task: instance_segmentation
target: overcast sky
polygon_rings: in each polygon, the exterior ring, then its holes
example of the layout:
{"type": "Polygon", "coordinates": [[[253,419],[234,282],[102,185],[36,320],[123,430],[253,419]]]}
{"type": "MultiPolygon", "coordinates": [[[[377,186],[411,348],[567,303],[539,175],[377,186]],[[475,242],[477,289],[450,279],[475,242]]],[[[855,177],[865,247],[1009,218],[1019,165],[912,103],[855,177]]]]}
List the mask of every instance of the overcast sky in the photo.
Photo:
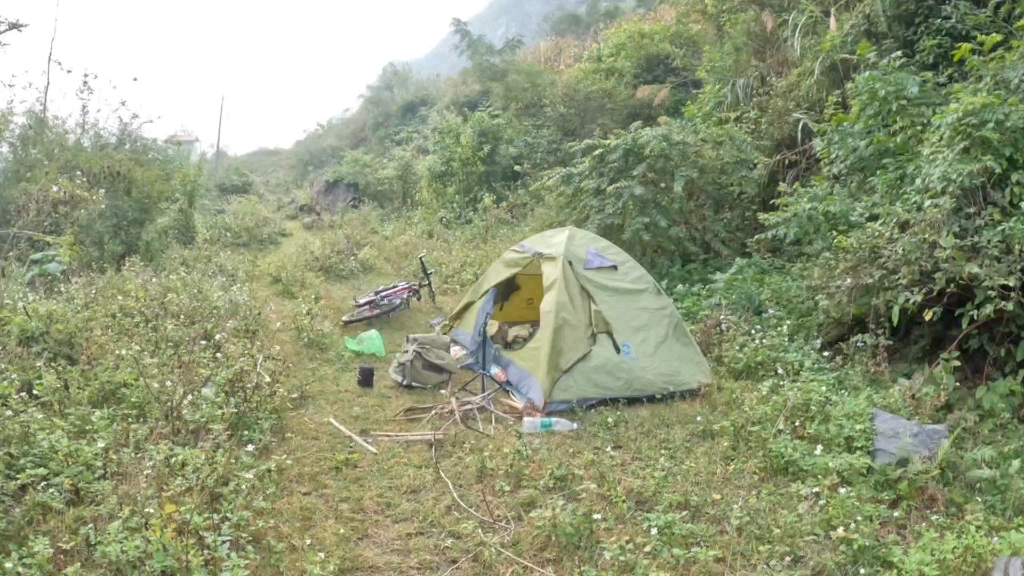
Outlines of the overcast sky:
{"type": "MultiPolygon", "coordinates": [[[[52,97],[63,111],[75,107],[74,91],[86,69],[99,75],[100,98],[112,102],[123,99],[146,119],[155,120],[144,128],[149,135],[163,137],[184,127],[197,134],[207,149],[215,144],[220,96],[226,97],[222,145],[229,152],[241,153],[262,147],[287,147],[320,122],[357,105],[359,96],[388,61],[416,59],[443,37],[453,16],[466,19],[484,8],[487,0],[61,0],[58,11],[56,0],[1,0],[0,15],[30,24],[23,33],[2,36],[9,46],[0,53],[0,79],[17,87],[43,78],[55,14],[58,19],[54,57],[75,74],[57,74],[52,97]]],[[[3,102],[11,97],[11,90],[0,85],[3,102]]]]}

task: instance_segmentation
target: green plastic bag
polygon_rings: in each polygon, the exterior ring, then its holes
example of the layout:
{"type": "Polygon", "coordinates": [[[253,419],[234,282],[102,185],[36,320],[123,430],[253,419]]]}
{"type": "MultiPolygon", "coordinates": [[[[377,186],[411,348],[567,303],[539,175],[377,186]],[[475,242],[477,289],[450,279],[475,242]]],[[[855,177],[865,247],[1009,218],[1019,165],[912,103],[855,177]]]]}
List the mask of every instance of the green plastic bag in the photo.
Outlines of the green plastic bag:
{"type": "Polygon", "coordinates": [[[363,354],[372,354],[381,357],[385,357],[386,353],[383,339],[380,333],[376,329],[372,329],[358,335],[354,339],[346,336],[344,339],[346,348],[355,352],[363,354]]]}

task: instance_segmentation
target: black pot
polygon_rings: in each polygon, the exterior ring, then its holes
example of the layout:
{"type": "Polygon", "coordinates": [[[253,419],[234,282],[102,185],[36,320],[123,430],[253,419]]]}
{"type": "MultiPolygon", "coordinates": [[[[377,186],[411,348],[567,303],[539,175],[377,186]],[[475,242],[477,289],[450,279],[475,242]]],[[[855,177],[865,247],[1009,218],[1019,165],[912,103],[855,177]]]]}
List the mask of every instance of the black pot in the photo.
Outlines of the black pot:
{"type": "Polygon", "coordinates": [[[358,367],[357,381],[357,385],[362,388],[373,388],[374,382],[374,366],[370,365],[362,365],[358,367]]]}

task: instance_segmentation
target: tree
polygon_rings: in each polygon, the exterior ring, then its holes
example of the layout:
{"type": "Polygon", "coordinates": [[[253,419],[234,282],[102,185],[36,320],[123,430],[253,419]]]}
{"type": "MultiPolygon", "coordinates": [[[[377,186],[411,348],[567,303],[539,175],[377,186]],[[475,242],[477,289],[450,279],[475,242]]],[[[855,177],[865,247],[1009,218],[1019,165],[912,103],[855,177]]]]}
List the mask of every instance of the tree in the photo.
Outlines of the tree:
{"type": "MultiPolygon", "coordinates": [[[[0,37],[13,32],[19,32],[28,26],[28,25],[17,20],[13,20],[0,16],[0,37]]],[[[0,48],[7,46],[8,44],[4,43],[2,38],[0,38],[0,48]]]]}

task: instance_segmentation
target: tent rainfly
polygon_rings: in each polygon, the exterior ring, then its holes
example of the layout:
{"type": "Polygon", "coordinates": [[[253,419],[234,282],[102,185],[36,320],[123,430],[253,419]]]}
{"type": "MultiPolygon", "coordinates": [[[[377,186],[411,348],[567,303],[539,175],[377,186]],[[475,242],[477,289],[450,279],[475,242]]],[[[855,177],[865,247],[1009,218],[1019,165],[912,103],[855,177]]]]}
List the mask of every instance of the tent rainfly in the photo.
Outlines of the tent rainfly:
{"type": "Polygon", "coordinates": [[[448,331],[453,341],[468,349],[469,368],[481,369],[480,361],[503,368],[507,381],[503,383],[521,402],[529,402],[549,413],[612,399],[644,399],[695,391],[712,380],[711,370],[674,305],[651,275],[624,251],[604,238],[577,228],[567,227],[544,231],[510,248],[491,265],[448,318],[448,331]],[[533,327],[531,339],[519,349],[497,348],[489,336],[495,325],[526,325],[533,327]]]}

